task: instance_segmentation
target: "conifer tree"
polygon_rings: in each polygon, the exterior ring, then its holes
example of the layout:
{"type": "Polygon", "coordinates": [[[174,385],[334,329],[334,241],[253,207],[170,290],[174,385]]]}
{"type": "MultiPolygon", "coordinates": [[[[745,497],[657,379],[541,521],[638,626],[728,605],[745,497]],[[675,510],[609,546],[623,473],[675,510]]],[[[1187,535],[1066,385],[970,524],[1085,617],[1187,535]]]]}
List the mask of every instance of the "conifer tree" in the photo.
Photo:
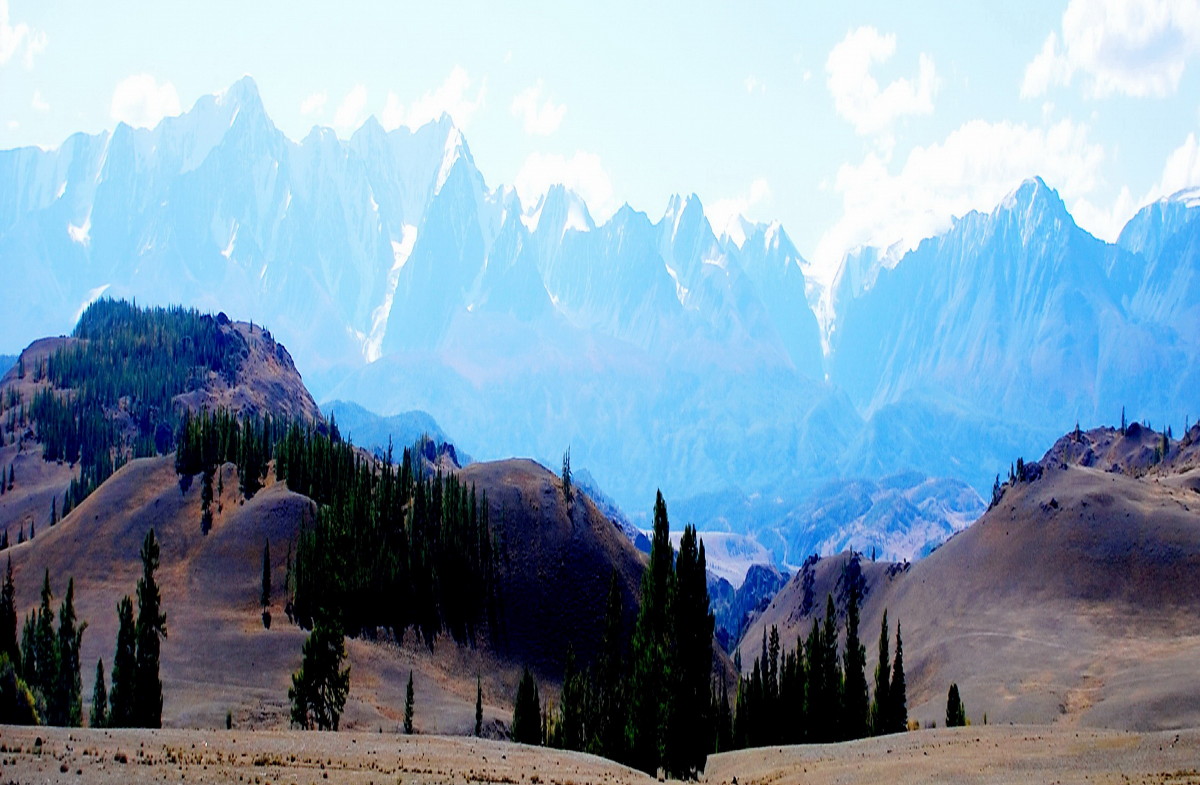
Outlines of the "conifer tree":
{"type": "Polygon", "coordinates": [[[626,751],[625,650],[626,635],[618,572],[614,569],[611,576],[607,601],[603,636],[595,675],[593,720],[588,722],[589,752],[614,760],[625,761],[626,751]]]}
{"type": "Polygon", "coordinates": [[[851,581],[848,594],[846,642],[844,656],[843,717],[842,735],[847,739],[857,739],[866,736],[868,728],[869,706],[865,673],[865,649],[859,637],[859,589],[856,582],[851,581]]]}
{"type": "Polygon", "coordinates": [[[344,635],[338,623],[322,615],[315,622],[302,650],[303,656],[300,670],[292,675],[292,686],[289,690],[292,723],[304,729],[337,730],[349,687],[350,668],[341,666],[345,658],[344,635]]]}
{"type": "Polygon", "coordinates": [[[211,472],[205,470],[202,475],[201,490],[201,530],[202,534],[206,535],[211,531],[213,522],[212,506],[213,496],[212,476],[211,472]]]}
{"type": "MultiPolygon", "coordinates": [[[[711,687],[712,655],[711,644],[715,619],[709,608],[705,550],[694,526],[686,526],[683,534],[679,552],[675,562],[675,593],[671,618],[674,624],[675,677],[665,698],[668,703],[668,751],[665,762],[672,776],[692,778],[702,771],[710,748],[713,723],[711,687]]],[[[773,638],[776,654],[778,650],[778,634],[776,630],[773,638]]]]}
{"type": "Polygon", "coordinates": [[[577,671],[573,648],[569,643],[565,662],[560,704],[560,720],[556,731],[555,746],[563,749],[579,751],[583,749],[583,714],[585,695],[585,675],[577,671]]]}
{"type": "Polygon", "coordinates": [[[516,696],[512,726],[513,740],[518,743],[538,745],[542,742],[542,723],[540,703],[536,681],[527,665],[523,671],[516,696]]]}
{"type": "Polygon", "coordinates": [[[414,694],[413,673],[411,668],[406,689],[405,709],[403,725],[405,733],[411,735],[414,729],[414,694]]]}
{"type": "Polygon", "coordinates": [[[561,476],[564,499],[568,505],[573,501],[573,493],[572,476],[570,462],[570,450],[569,446],[563,455],[562,464],[562,474],[561,476]]]}
{"type": "MultiPolygon", "coordinates": [[[[49,705],[53,698],[54,687],[58,672],[56,637],[53,626],[54,612],[51,606],[53,596],[50,587],[48,568],[44,574],[44,579],[41,595],[41,603],[35,615],[33,646],[32,652],[24,652],[23,657],[27,664],[27,674],[26,681],[39,697],[49,705]]],[[[58,717],[50,717],[51,724],[61,724],[54,721],[58,717]]]]}
{"type": "Polygon", "coordinates": [[[80,649],[82,636],[87,626],[86,622],[77,625],[73,601],[73,577],[68,584],[68,588],[59,612],[59,624],[55,649],[56,670],[48,701],[48,716],[51,724],[76,727],[82,725],[82,695],[80,649]]]}
{"type": "Polygon", "coordinates": [[[163,699],[162,684],[159,676],[160,638],[166,638],[166,617],[161,610],[161,597],[154,575],[159,565],[160,550],[152,528],[146,533],[140,553],[143,567],[143,573],[137,584],[138,614],[136,629],[136,663],[134,689],[135,711],[135,721],[138,727],[160,728],[163,699]]]}
{"type": "Polygon", "coordinates": [[[11,557],[9,557],[7,567],[6,575],[0,595],[0,655],[7,655],[12,663],[20,670],[19,665],[21,661],[17,637],[17,613],[15,605],[15,587],[12,568],[11,557]]]}
{"type": "Polygon", "coordinates": [[[94,728],[102,728],[108,725],[108,705],[103,663],[102,659],[98,659],[97,663],[89,725],[94,728]]]}
{"type": "Polygon", "coordinates": [[[889,653],[890,644],[886,608],[883,614],[879,643],[878,660],[875,675],[874,696],[871,706],[871,717],[872,731],[873,735],[882,735],[893,731],[893,715],[890,691],[891,667],[889,653]]]}
{"type": "Polygon", "coordinates": [[[965,708],[962,702],[958,688],[956,683],[952,683],[949,689],[948,696],[946,714],[946,727],[961,727],[966,725],[966,721],[965,708]]]}
{"type": "Polygon", "coordinates": [[[907,730],[908,724],[906,686],[903,659],[903,652],[901,634],[901,626],[898,621],[897,626],[896,648],[890,688],[890,699],[892,715],[891,720],[891,732],[903,732],[907,730]]]}
{"type": "Polygon", "coordinates": [[[118,622],[118,631],[111,675],[112,681],[109,699],[109,726],[114,728],[135,727],[137,720],[135,696],[137,661],[137,638],[132,601],[127,595],[117,604],[118,622]]]}
{"type": "Polygon", "coordinates": [[[720,693],[716,697],[716,711],[717,723],[713,753],[727,752],[733,749],[733,727],[732,716],[729,703],[728,685],[723,672],[720,677],[721,685],[720,693]]]}
{"type": "Polygon", "coordinates": [[[659,490],[656,499],[650,560],[641,581],[641,602],[632,644],[633,669],[630,693],[630,717],[628,731],[629,761],[631,766],[653,775],[663,762],[666,741],[668,696],[665,688],[675,680],[669,646],[668,625],[674,591],[673,580],[674,551],[669,538],[669,524],[664,498],[659,490]]]}
{"type": "Polygon", "coordinates": [[[475,725],[474,734],[477,738],[482,736],[483,711],[482,698],[481,676],[477,673],[477,691],[475,711],[475,725]]]}

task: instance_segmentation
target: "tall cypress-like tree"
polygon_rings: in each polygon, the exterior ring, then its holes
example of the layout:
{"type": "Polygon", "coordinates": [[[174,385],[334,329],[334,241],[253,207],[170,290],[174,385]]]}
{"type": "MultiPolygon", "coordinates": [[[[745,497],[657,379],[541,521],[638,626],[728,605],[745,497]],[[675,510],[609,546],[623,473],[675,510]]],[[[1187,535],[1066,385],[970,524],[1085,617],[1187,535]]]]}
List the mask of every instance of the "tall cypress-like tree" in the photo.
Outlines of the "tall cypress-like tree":
{"type": "Polygon", "coordinates": [[[675,565],[675,593],[671,617],[675,630],[675,677],[668,697],[668,754],[665,762],[671,775],[690,778],[702,771],[710,748],[713,724],[711,691],[713,616],[709,609],[705,551],[694,526],[687,526],[684,531],[675,565]]]}
{"type": "Polygon", "coordinates": [[[513,740],[518,743],[540,745],[542,740],[542,724],[540,703],[536,681],[527,665],[523,671],[516,696],[512,726],[513,740]]]}
{"type": "Polygon", "coordinates": [[[159,676],[160,654],[160,638],[166,638],[166,617],[161,610],[161,597],[154,575],[159,565],[160,548],[155,538],[154,530],[150,529],[145,536],[140,554],[144,571],[137,585],[137,593],[139,610],[136,629],[135,721],[138,727],[160,728],[163,699],[162,684],[159,676]]]}
{"type": "Polygon", "coordinates": [[[108,705],[103,663],[102,659],[98,659],[97,663],[89,725],[94,728],[101,728],[108,726],[108,705]]]}
{"type": "Polygon", "coordinates": [[[335,621],[323,616],[315,621],[312,631],[303,645],[301,669],[292,675],[292,687],[288,690],[291,707],[291,721],[300,728],[337,731],[349,686],[350,668],[340,668],[345,658],[344,635],[340,625],[335,621]]]}
{"type": "Polygon", "coordinates": [[[413,672],[411,668],[406,689],[405,708],[403,726],[405,733],[411,735],[414,730],[414,706],[415,704],[414,695],[413,672]]]}
{"type": "Polygon", "coordinates": [[[611,576],[606,608],[605,623],[598,662],[595,671],[593,719],[587,723],[589,736],[588,751],[613,760],[624,761],[626,753],[625,658],[626,633],[618,572],[614,569],[611,576]]]}
{"type": "Polygon", "coordinates": [[[875,673],[874,696],[871,706],[872,715],[871,720],[873,734],[880,735],[893,732],[894,728],[890,681],[892,677],[889,650],[890,645],[887,614],[885,608],[882,620],[878,652],[878,661],[875,673]]]}
{"type": "Polygon", "coordinates": [[[892,709],[891,728],[893,732],[902,732],[907,730],[908,725],[906,683],[903,661],[903,654],[900,623],[898,621],[897,625],[896,648],[890,688],[890,700],[892,709]]]}
{"type": "Polygon", "coordinates": [[[77,625],[73,601],[73,577],[68,584],[68,588],[59,612],[59,625],[57,634],[55,662],[57,667],[48,701],[48,713],[51,724],[77,727],[82,725],[82,694],[80,650],[82,636],[87,626],[86,622],[77,625]]]}
{"type": "Polygon", "coordinates": [[[961,699],[960,693],[956,683],[952,683],[949,689],[948,694],[946,714],[946,727],[961,727],[966,725],[965,707],[961,699]]]}
{"type": "Polygon", "coordinates": [[[869,712],[869,705],[865,672],[865,649],[859,637],[859,589],[855,582],[851,582],[848,594],[846,636],[846,642],[844,654],[843,716],[842,733],[844,739],[857,739],[867,736],[869,712]]]}
{"type": "Polygon", "coordinates": [[[666,688],[676,679],[672,666],[674,658],[668,650],[670,644],[668,630],[673,594],[673,570],[674,552],[669,535],[669,524],[665,502],[660,490],[656,497],[653,534],[649,564],[642,577],[640,606],[632,644],[633,667],[630,694],[630,716],[628,728],[629,765],[653,775],[663,762],[666,742],[668,693],[666,688]]]}
{"type": "MultiPolygon", "coordinates": [[[[26,668],[26,681],[31,689],[41,696],[48,707],[52,705],[54,688],[58,672],[56,636],[53,625],[54,613],[51,603],[53,598],[47,569],[44,574],[44,580],[41,592],[41,603],[34,616],[32,643],[32,649],[22,653],[26,668]]],[[[55,721],[58,717],[47,717],[51,724],[62,724],[55,721]]]]}
{"type": "Polygon", "coordinates": [[[584,721],[583,714],[586,697],[586,676],[577,669],[573,647],[569,643],[566,657],[560,703],[560,720],[556,731],[555,746],[563,749],[581,751],[584,747],[584,721]]]}
{"type": "Polygon", "coordinates": [[[19,672],[21,659],[18,645],[17,628],[17,613],[15,605],[15,587],[12,568],[11,557],[9,557],[7,567],[6,575],[0,595],[0,655],[7,655],[19,672]]]}
{"type": "Polygon", "coordinates": [[[475,711],[475,723],[474,734],[477,738],[482,736],[483,709],[482,700],[481,676],[477,673],[477,691],[475,711]]]}
{"type": "Polygon", "coordinates": [[[113,665],[111,674],[112,682],[109,700],[109,727],[135,727],[137,719],[135,701],[135,692],[137,661],[137,638],[132,601],[127,595],[117,604],[118,627],[113,665]]]}

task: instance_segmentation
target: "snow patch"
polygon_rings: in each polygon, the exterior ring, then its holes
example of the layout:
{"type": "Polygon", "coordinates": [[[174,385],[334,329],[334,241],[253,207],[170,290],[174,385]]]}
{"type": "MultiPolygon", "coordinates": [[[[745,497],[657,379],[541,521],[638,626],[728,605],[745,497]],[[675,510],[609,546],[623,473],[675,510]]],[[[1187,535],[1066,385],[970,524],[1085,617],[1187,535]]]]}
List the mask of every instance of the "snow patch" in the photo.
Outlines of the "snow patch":
{"type": "Polygon", "coordinates": [[[97,300],[110,288],[111,284],[104,284],[90,290],[72,319],[76,324],[82,316],[84,311],[93,303],[97,300]]]}
{"type": "Polygon", "coordinates": [[[67,231],[71,240],[85,247],[90,246],[91,212],[90,210],[81,225],[68,224],[67,231]]]}
{"type": "Polygon", "coordinates": [[[224,250],[221,251],[221,255],[225,257],[228,261],[231,257],[234,249],[239,227],[235,220],[227,245],[224,250]]]}
{"type": "Polygon", "coordinates": [[[666,270],[675,284],[677,298],[681,305],[686,305],[685,301],[690,291],[680,283],[678,274],[674,268],[668,263],[664,263],[666,270]]]}
{"type": "Polygon", "coordinates": [[[436,183],[435,193],[440,192],[448,178],[453,167],[462,154],[463,140],[462,135],[458,128],[452,126],[446,137],[442,160],[436,183]]]}
{"type": "Polygon", "coordinates": [[[67,186],[67,182],[63,181],[56,193],[55,199],[61,199],[65,193],[67,186]]]}
{"type": "Polygon", "coordinates": [[[372,324],[370,334],[365,336],[359,333],[359,339],[362,344],[364,357],[367,362],[374,362],[382,356],[381,349],[397,286],[400,272],[408,260],[413,250],[417,236],[417,227],[406,223],[402,228],[400,241],[392,240],[393,263],[387,275],[385,295],[381,304],[372,313],[372,324]]]}

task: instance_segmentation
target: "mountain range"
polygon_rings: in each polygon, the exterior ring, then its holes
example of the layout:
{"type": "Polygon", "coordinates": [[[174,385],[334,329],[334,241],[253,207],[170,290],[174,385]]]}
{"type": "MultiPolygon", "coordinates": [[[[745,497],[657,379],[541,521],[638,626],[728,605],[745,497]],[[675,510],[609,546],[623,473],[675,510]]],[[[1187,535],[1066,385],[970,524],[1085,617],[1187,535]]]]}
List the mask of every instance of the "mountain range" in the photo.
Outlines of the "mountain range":
{"type": "Polygon", "coordinates": [[[0,151],[0,259],[10,297],[0,322],[13,352],[40,335],[67,332],[84,305],[103,294],[234,312],[268,326],[288,347],[318,401],[348,400],[383,416],[422,410],[481,460],[526,454],[554,466],[565,449],[634,521],[643,523],[657,486],[700,526],[753,534],[783,563],[799,564],[809,552],[871,547],[893,560],[917,557],[981,513],[993,479],[1019,455],[1043,452],[1068,423],[1115,423],[1121,417],[1183,423],[1200,373],[1188,360],[1200,339],[1200,198],[1187,192],[1143,208],[1111,245],[1080,230],[1054,189],[1034,176],[988,213],[971,213],[897,260],[866,250],[849,255],[831,291],[823,294],[782,226],[740,223],[736,233],[713,231],[697,195],[673,197],[657,219],[626,205],[598,226],[581,197],[559,186],[529,206],[509,187],[488,187],[461,132],[447,116],[420,128],[387,131],[372,117],[347,140],[319,127],[295,142],[274,127],[250,77],[152,128],[74,135],[57,148],[0,151]],[[835,482],[854,504],[813,504],[835,482]],[[822,324],[814,307],[825,294],[834,314],[822,324]]]}

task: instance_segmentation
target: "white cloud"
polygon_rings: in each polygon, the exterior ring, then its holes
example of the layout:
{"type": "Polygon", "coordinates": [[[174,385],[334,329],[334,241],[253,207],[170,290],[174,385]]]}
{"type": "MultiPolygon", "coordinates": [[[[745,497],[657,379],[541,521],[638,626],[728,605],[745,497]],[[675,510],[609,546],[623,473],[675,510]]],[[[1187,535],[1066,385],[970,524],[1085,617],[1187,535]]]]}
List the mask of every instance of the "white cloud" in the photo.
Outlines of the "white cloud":
{"type": "Polygon", "coordinates": [[[414,129],[440,118],[443,113],[448,114],[458,128],[465,130],[478,109],[482,107],[486,91],[486,79],[482,81],[472,97],[470,93],[472,81],[467,71],[461,67],[455,67],[444,82],[434,91],[426,93],[406,107],[396,93],[388,93],[385,107],[380,117],[381,124],[387,131],[403,125],[414,129]]]}
{"type": "Polygon", "coordinates": [[[1121,230],[1138,209],[1138,205],[1127,187],[1123,187],[1109,207],[1094,204],[1092,200],[1086,197],[1075,200],[1069,207],[1070,212],[1078,225],[1097,237],[1108,242],[1115,242],[1121,230]]]}
{"type": "Polygon", "coordinates": [[[1069,86],[1077,73],[1083,76],[1085,94],[1098,98],[1118,94],[1136,97],[1169,95],[1176,91],[1189,59],[1200,53],[1200,4],[1192,0],[1071,0],[1062,17],[1061,40],[1055,31],[1049,34],[1041,50],[1027,66],[1021,89],[1022,98],[1042,97],[1052,86],[1069,86]]]}
{"type": "Polygon", "coordinates": [[[357,128],[365,118],[365,109],[367,101],[367,91],[365,85],[357,84],[349,91],[334,113],[334,127],[343,132],[350,132],[357,128]]]}
{"type": "Polygon", "coordinates": [[[843,164],[837,174],[834,189],[842,195],[843,216],[822,236],[813,258],[821,272],[830,279],[846,252],[858,246],[895,247],[899,251],[913,249],[920,240],[949,228],[951,216],[961,216],[972,210],[989,211],[1025,179],[1039,174],[1070,203],[1092,195],[1100,184],[1097,173],[1106,156],[1103,146],[1090,140],[1088,127],[1066,119],[1047,127],[976,120],[963,124],[940,143],[914,148],[898,172],[889,171],[888,161],[871,151],[859,165],[843,164]]]}
{"type": "Polygon", "coordinates": [[[933,110],[933,101],[940,84],[932,58],[924,53],[920,54],[918,73],[915,79],[898,78],[882,89],[871,73],[872,67],[889,61],[896,51],[896,38],[894,34],[882,35],[874,27],[866,26],[851,31],[831,51],[826,62],[827,82],[837,113],[852,124],[859,135],[867,136],[886,133],[897,119],[906,115],[930,114],[933,110]]]}
{"type": "Polygon", "coordinates": [[[544,87],[542,80],[538,79],[536,84],[524,90],[514,98],[510,110],[513,115],[522,119],[525,132],[534,135],[550,135],[558,129],[566,113],[566,106],[562,104],[555,104],[548,98],[541,100],[544,87]]]}
{"type": "Polygon", "coordinates": [[[748,77],[744,81],[746,92],[752,94],[756,92],[760,93],[765,93],[766,85],[753,75],[748,77]]]}
{"type": "Polygon", "coordinates": [[[308,95],[301,103],[300,108],[301,115],[309,116],[315,114],[319,116],[323,113],[328,100],[328,93],[324,91],[308,95]]]}
{"type": "Polygon", "coordinates": [[[31,105],[33,109],[39,112],[48,112],[51,108],[47,101],[44,98],[40,90],[35,89],[32,98],[31,105]]]}
{"type": "Polygon", "coordinates": [[[751,183],[747,191],[732,198],[716,200],[705,206],[705,214],[717,235],[727,232],[737,240],[740,234],[740,227],[736,227],[736,218],[745,217],[752,208],[770,201],[773,194],[766,178],[758,178],[751,183]]]}
{"type": "Polygon", "coordinates": [[[5,65],[20,53],[25,70],[32,69],[34,58],[46,49],[47,39],[45,32],[32,28],[25,22],[11,24],[8,0],[0,0],[0,66],[5,65]]]}
{"type": "Polygon", "coordinates": [[[1200,143],[1194,133],[1190,133],[1182,145],[1170,153],[1165,164],[1161,178],[1150,190],[1144,199],[1143,204],[1174,194],[1182,189],[1200,186],[1200,143]]]}
{"type": "Polygon", "coordinates": [[[514,180],[514,185],[523,204],[529,208],[555,184],[561,184],[582,197],[594,219],[601,223],[611,217],[616,208],[611,180],[597,155],[577,151],[570,159],[558,154],[533,153],[525,161],[514,180]]]}
{"type": "Polygon", "coordinates": [[[158,124],[164,117],[178,115],[181,111],[179,97],[173,85],[169,82],[158,83],[153,76],[144,73],[127,77],[116,86],[111,103],[110,111],[112,118],[135,127],[152,127],[158,124]]]}

